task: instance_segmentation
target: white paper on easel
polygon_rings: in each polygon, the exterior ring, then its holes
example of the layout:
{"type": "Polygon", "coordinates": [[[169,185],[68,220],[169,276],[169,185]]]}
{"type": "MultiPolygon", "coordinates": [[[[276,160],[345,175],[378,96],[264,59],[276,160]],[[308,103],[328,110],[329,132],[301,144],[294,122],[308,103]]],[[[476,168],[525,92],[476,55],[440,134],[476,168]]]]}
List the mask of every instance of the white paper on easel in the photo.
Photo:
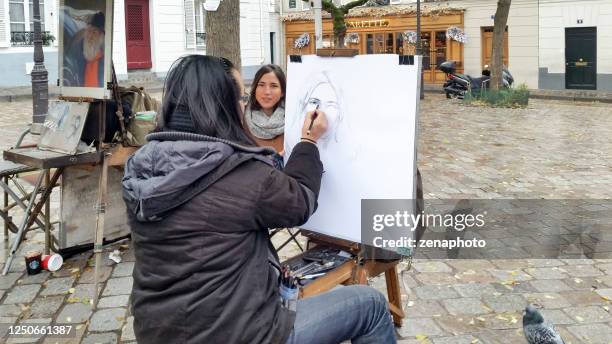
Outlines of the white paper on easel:
{"type": "Polygon", "coordinates": [[[326,113],[329,123],[328,133],[318,143],[324,170],[317,211],[302,228],[361,243],[361,220],[360,215],[361,199],[415,199],[415,158],[417,115],[419,92],[420,60],[416,57],[413,65],[399,64],[399,55],[387,54],[382,55],[359,55],[351,58],[339,57],[328,58],[311,55],[301,57],[302,62],[287,62],[288,87],[286,96],[285,159],[289,157],[293,148],[300,140],[306,109],[310,100],[315,98],[320,100],[320,109],[326,113]]]}

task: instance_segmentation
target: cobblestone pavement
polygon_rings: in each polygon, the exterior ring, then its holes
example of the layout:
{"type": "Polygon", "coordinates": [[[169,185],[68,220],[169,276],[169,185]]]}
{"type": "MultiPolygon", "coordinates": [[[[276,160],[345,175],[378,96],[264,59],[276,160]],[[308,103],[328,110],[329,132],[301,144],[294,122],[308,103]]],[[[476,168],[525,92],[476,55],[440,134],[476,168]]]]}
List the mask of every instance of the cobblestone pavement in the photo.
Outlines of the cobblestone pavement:
{"type": "MultiPolygon", "coordinates": [[[[419,145],[419,167],[422,173],[426,198],[452,199],[483,198],[612,199],[612,114],[609,105],[533,100],[528,109],[487,109],[452,103],[437,95],[428,95],[422,104],[419,145]]],[[[612,343],[612,260],[588,259],[523,260],[415,260],[412,269],[401,274],[404,307],[407,317],[398,332],[402,337],[400,343],[456,343],[526,343],[522,335],[521,311],[529,302],[542,306],[544,315],[556,325],[567,343],[612,343]]],[[[89,302],[93,294],[91,252],[70,258],[59,272],[26,276],[21,256],[15,261],[8,276],[0,277],[0,323],[6,324],[73,324],[76,336],[68,339],[46,338],[9,338],[8,343],[27,342],[106,343],[133,342],[132,316],[128,307],[134,257],[129,241],[109,247],[122,251],[122,262],[117,264],[108,259],[105,252],[99,309],[92,313],[89,302]]],[[[29,117],[31,106],[28,102],[1,103],[3,113],[0,123],[0,148],[4,149],[12,145],[29,117]]],[[[43,239],[40,233],[29,233],[19,252],[42,245],[43,239]]],[[[371,279],[371,285],[386,293],[384,278],[371,279]]],[[[280,252],[281,257],[290,257],[298,252],[294,246],[280,252]]],[[[0,267],[4,264],[8,250],[5,243],[0,249],[0,267]]],[[[59,204],[55,195],[53,208],[57,210],[59,204]]],[[[285,238],[281,235],[274,238],[278,243],[285,238]]]]}

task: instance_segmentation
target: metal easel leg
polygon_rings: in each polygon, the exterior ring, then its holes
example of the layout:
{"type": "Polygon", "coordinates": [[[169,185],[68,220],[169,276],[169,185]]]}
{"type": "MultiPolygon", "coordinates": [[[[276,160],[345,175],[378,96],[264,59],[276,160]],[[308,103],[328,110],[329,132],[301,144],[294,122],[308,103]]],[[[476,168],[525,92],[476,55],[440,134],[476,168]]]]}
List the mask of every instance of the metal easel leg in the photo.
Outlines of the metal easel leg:
{"type": "MultiPolygon", "coordinates": [[[[45,243],[44,254],[48,256],[50,252],[51,234],[50,208],[50,194],[45,203],[45,212],[44,216],[45,224],[44,228],[45,234],[45,243]]],[[[45,185],[46,189],[53,188],[53,187],[50,183],[50,173],[46,173],[45,180],[45,185]]]]}
{"type": "Polygon", "coordinates": [[[11,247],[10,254],[6,262],[3,270],[2,275],[7,275],[8,271],[16,253],[18,247],[21,242],[23,234],[27,225],[29,221],[29,217],[37,195],[43,180],[43,179],[48,172],[49,174],[49,170],[43,170],[43,171],[38,178],[37,182],[31,196],[29,204],[27,206],[21,226],[20,226],[15,239],[11,247]]]}
{"type": "Polygon", "coordinates": [[[110,154],[105,152],[102,156],[102,162],[99,182],[97,212],[97,221],[94,246],[95,261],[94,272],[94,284],[93,307],[94,311],[97,307],[99,291],[98,292],[99,282],[99,267],[101,263],[103,248],[104,227],[107,192],[107,178],[109,158],[110,154]]]}
{"type": "MultiPolygon", "coordinates": [[[[4,241],[8,243],[9,223],[10,217],[7,210],[6,218],[4,220],[4,241]]],[[[7,209],[9,204],[8,194],[5,189],[4,191],[3,189],[3,196],[4,201],[3,206],[4,204],[4,209],[7,209]]],[[[3,177],[3,183],[7,185],[8,185],[8,176],[4,176],[6,177],[3,177]]]]}

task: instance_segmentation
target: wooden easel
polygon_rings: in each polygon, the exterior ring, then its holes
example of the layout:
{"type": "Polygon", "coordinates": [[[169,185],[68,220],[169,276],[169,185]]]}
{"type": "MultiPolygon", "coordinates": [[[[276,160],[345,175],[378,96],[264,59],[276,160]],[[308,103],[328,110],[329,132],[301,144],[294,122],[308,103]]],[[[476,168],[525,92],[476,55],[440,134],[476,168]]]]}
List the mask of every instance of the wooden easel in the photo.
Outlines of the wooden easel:
{"type": "MultiPolygon", "coordinates": [[[[361,256],[361,245],[348,241],[305,230],[301,230],[301,234],[308,238],[308,250],[313,245],[317,246],[320,245],[336,248],[352,254],[356,256],[331,271],[300,288],[299,297],[304,298],[317,295],[330,290],[339,285],[367,285],[368,278],[377,276],[384,273],[387,287],[387,293],[389,306],[394,322],[397,326],[402,326],[402,321],[405,316],[401,301],[401,292],[397,270],[397,266],[400,260],[385,261],[373,260],[364,260],[361,256]]],[[[289,259],[291,260],[300,259],[301,255],[289,259]]]]}

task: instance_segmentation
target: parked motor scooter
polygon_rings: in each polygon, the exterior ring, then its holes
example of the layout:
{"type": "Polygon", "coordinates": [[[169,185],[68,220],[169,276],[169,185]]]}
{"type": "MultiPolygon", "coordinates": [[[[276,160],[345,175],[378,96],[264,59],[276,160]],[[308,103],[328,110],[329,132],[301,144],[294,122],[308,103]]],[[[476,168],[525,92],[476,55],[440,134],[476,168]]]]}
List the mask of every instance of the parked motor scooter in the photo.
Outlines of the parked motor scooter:
{"type": "MultiPolygon", "coordinates": [[[[466,93],[479,94],[482,89],[488,89],[490,82],[490,71],[487,64],[483,70],[481,77],[472,77],[468,75],[456,73],[456,61],[447,61],[442,63],[439,67],[440,70],[447,74],[447,81],[444,83],[443,88],[448,99],[452,98],[463,99],[466,93]]],[[[503,73],[503,79],[504,87],[508,88],[513,84],[514,79],[510,72],[504,66],[503,73]]]]}

